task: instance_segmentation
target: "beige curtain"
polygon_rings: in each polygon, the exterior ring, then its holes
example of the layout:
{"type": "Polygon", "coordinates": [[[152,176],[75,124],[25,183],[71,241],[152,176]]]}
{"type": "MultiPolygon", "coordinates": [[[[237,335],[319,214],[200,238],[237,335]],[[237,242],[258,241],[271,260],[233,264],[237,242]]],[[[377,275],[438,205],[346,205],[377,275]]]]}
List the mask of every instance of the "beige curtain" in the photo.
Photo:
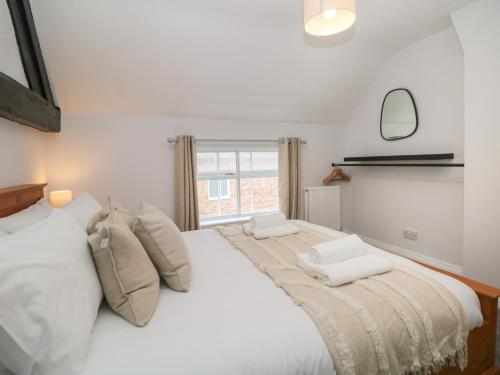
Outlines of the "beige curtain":
{"type": "Polygon", "coordinates": [[[301,140],[297,137],[292,138],[284,138],[284,142],[279,145],[279,192],[280,210],[286,215],[288,219],[296,219],[300,218],[301,197],[301,171],[300,173],[301,163],[301,140]]]}
{"type": "Polygon", "coordinates": [[[199,212],[197,192],[196,167],[196,145],[194,136],[178,136],[178,142],[176,145],[176,159],[175,163],[176,181],[176,190],[175,195],[176,207],[176,223],[181,231],[189,231],[199,229],[199,212]]]}

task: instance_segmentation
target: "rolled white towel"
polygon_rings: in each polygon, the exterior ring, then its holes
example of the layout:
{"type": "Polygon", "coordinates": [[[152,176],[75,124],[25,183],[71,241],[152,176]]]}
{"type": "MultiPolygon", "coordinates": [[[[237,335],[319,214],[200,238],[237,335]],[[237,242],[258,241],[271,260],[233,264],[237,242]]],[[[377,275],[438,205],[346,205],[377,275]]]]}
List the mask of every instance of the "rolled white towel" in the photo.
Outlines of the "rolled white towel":
{"type": "Polygon", "coordinates": [[[259,229],[282,225],[286,224],[287,219],[283,213],[279,212],[274,214],[259,216],[253,216],[250,221],[250,226],[254,229],[259,229]]]}
{"type": "Polygon", "coordinates": [[[339,262],[351,258],[364,255],[366,252],[364,243],[358,236],[353,234],[339,239],[323,243],[313,246],[309,256],[314,263],[321,264],[325,264],[339,262]]]}
{"type": "Polygon", "coordinates": [[[314,263],[310,258],[310,253],[305,253],[297,255],[297,264],[305,271],[312,276],[317,278],[327,285],[333,287],[342,285],[353,282],[357,280],[388,272],[392,269],[392,264],[388,259],[372,254],[365,255],[352,258],[342,261],[323,265],[314,263]]]}

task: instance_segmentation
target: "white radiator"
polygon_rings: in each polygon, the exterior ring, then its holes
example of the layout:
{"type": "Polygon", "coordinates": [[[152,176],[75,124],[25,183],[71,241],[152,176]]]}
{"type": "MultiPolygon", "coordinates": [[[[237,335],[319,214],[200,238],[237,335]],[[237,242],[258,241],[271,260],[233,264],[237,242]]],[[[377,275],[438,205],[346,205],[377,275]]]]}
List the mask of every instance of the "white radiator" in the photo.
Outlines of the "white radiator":
{"type": "Polygon", "coordinates": [[[340,186],[330,186],[328,187],[309,187],[305,188],[305,221],[331,228],[337,230],[341,230],[340,192],[340,186]]]}

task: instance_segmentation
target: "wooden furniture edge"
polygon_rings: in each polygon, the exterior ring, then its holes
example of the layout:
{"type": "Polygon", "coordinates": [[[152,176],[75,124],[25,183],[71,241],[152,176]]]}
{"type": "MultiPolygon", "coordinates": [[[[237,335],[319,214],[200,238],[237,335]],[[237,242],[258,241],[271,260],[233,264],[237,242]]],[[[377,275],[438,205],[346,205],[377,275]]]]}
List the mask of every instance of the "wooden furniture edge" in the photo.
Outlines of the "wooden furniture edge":
{"type": "Polygon", "coordinates": [[[28,207],[44,197],[44,188],[48,184],[44,183],[38,184],[28,184],[4,188],[0,188],[0,217],[8,216],[18,212],[28,207]]]}
{"type": "Polygon", "coordinates": [[[425,267],[447,275],[460,281],[472,288],[476,293],[484,295],[491,298],[500,298],[500,288],[493,287],[491,286],[463,276],[431,266],[420,262],[416,262],[425,267]]]}
{"type": "Polygon", "coordinates": [[[444,274],[460,281],[468,286],[475,291],[479,299],[484,320],[483,325],[469,332],[468,347],[469,362],[467,368],[462,372],[457,368],[446,368],[438,373],[441,375],[500,375],[500,369],[495,366],[496,330],[497,326],[498,300],[500,296],[500,289],[491,286],[466,277],[459,275],[419,262],[418,263],[425,267],[444,274]]]}

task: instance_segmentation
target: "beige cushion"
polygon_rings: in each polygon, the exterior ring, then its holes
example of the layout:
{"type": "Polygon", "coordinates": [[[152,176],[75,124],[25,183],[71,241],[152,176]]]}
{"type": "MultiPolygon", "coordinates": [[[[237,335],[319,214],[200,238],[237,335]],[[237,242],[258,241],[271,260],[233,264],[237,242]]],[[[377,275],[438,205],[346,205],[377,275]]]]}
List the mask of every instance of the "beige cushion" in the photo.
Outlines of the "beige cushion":
{"type": "Polygon", "coordinates": [[[139,326],[145,326],[153,315],[158,304],[159,294],[159,275],[142,245],[123,218],[117,211],[111,210],[103,220],[96,223],[94,233],[88,237],[91,246],[96,266],[107,302],[113,310],[133,324],[139,326]]]}
{"type": "Polygon", "coordinates": [[[173,221],[158,209],[146,203],[142,203],[139,213],[134,224],[134,232],[141,241],[164,281],[174,290],[188,292],[191,282],[191,268],[190,261],[186,245],[180,231],[173,221]]]}
{"type": "Polygon", "coordinates": [[[114,212],[131,227],[132,227],[134,219],[133,215],[125,208],[117,202],[108,197],[101,211],[94,215],[92,219],[88,222],[87,231],[89,235],[93,234],[96,230],[96,225],[107,218],[110,212],[114,212]]]}

